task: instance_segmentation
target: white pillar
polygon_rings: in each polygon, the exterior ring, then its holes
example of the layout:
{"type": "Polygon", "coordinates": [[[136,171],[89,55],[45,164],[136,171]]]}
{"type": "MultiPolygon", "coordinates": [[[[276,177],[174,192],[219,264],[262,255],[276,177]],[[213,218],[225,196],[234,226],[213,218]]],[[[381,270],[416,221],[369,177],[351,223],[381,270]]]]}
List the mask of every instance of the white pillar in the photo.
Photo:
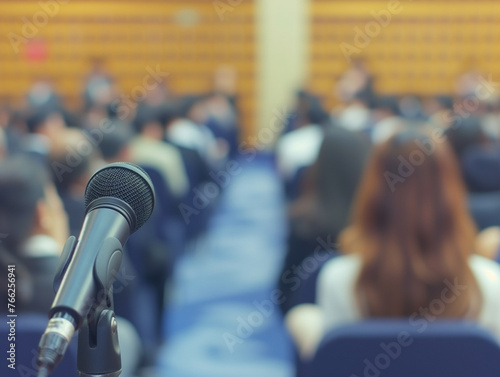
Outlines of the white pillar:
{"type": "MultiPolygon", "coordinates": [[[[259,130],[267,128],[273,128],[277,117],[285,111],[290,109],[295,91],[303,85],[306,79],[309,56],[308,46],[309,42],[309,10],[308,6],[309,0],[256,0],[257,40],[257,74],[258,80],[257,99],[256,134],[259,135],[259,130]]],[[[258,138],[257,143],[266,145],[266,140],[258,138]]],[[[279,135],[275,132],[275,138],[279,135]]]]}

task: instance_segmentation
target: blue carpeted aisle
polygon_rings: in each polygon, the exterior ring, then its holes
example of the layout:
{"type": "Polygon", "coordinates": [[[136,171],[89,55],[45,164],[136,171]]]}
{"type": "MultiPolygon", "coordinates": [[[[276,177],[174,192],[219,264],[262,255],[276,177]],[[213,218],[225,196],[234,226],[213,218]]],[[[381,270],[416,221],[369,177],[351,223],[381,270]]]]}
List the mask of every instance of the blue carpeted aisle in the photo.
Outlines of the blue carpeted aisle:
{"type": "Polygon", "coordinates": [[[160,377],[293,377],[292,358],[290,342],[281,323],[278,307],[272,303],[272,294],[284,252],[283,248],[285,235],[282,193],[271,162],[264,159],[257,159],[251,163],[241,162],[242,172],[233,178],[223,195],[211,223],[206,238],[197,243],[196,248],[180,261],[174,278],[175,286],[173,297],[165,319],[167,342],[159,354],[158,369],[160,377]]]}

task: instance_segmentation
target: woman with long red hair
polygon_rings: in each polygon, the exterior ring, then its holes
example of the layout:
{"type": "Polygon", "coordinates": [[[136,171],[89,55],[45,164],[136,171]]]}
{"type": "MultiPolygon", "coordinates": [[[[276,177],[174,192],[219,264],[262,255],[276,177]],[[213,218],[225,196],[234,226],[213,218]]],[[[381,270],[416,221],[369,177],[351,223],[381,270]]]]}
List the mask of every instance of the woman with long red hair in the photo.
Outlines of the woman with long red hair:
{"type": "Polygon", "coordinates": [[[340,239],[341,250],[347,254],[329,261],[321,270],[317,285],[317,305],[301,305],[292,310],[287,317],[287,324],[303,356],[311,356],[323,334],[334,326],[367,318],[395,318],[408,317],[411,324],[418,325],[419,321],[440,318],[460,318],[476,320],[500,336],[500,268],[496,263],[473,254],[476,229],[467,209],[465,189],[455,157],[446,139],[441,134],[409,129],[397,134],[373,150],[358,191],[352,215],[351,225],[342,232],[340,239]]]}

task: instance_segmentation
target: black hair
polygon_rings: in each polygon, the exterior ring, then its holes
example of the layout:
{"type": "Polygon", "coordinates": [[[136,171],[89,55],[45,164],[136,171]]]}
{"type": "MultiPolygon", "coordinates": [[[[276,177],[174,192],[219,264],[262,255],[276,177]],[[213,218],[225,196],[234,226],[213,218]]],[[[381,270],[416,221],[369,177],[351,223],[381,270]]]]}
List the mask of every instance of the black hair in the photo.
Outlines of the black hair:
{"type": "Polygon", "coordinates": [[[307,107],[306,116],[311,123],[314,124],[323,125],[329,121],[330,117],[328,112],[324,108],[319,98],[315,96],[309,96],[307,100],[307,107]]]}
{"type": "Polygon", "coordinates": [[[105,160],[113,160],[117,158],[120,154],[123,149],[128,146],[132,137],[131,133],[127,124],[119,124],[113,132],[108,133],[104,134],[99,146],[100,151],[102,156],[105,160]]]}
{"type": "Polygon", "coordinates": [[[0,162],[0,233],[3,238],[2,243],[9,252],[17,253],[22,243],[28,238],[33,226],[36,207],[39,200],[45,198],[45,189],[49,181],[48,174],[45,166],[26,156],[16,156],[0,162]]]}
{"type": "Polygon", "coordinates": [[[454,105],[453,99],[451,96],[443,95],[438,95],[434,97],[443,108],[446,109],[451,110],[453,107],[453,103],[454,105]]]}
{"type": "Polygon", "coordinates": [[[135,118],[133,121],[133,127],[136,133],[140,134],[148,123],[157,122],[161,125],[163,125],[162,111],[163,111],[161,106],[152,107],[145,105],[139,107],[136,114],[135,118]]]}
{"type": "Polygon", "coordinates": [[[487,137],[481,126],[481,122],[479,118],[471,115],[467,118],[456,118],[454,122],[445,132],[446,135],[458,159],[461,160],[463,154],[470,146],[482,144],[488,141],[487,137]]]}
{"type": "Polygon", "coordinates": [[[32,112],[28,114],[26,121],[27,128],[30,133],[36,133],[40,127],[50,116],[54,114],[58,114],[62,116],[67,123],[68,117],[62,109],[58,107],[52,106],[47,106],[37,109],[33,110],[32,112]]]}
{"type": "Polygon", "coordinates": [[[375,109],[382,109],[390,111],[392,114],[396,115],[400,115],[400,112],[398,98],[394,96],[380,96],[375,98],[374,105],[375,109]]]}
{"type": "Polygon", "coordinates": [[[205,95],[188,95],[181,99],[179,105],[178,103],[178,108],[179,116],[184,117],[182,118],[187,118],[190,112],[193,108],[196,105],[201,101],[207,98],[207,96],[205,95]]]}
{"type": "Polygon", "coordinates": [[[342,127],[332,126],[326,130],[324,139],[315,162],[307,170],[302,184],[300,197],[291,206],[291,210],[293,226],[301,230],[303,237],[315,237],[319,234],[331,234],[334,240],[343,228],[348,224],[351,206],[371,147],[369,139],[366,135],[349,131],[342,127]]]}

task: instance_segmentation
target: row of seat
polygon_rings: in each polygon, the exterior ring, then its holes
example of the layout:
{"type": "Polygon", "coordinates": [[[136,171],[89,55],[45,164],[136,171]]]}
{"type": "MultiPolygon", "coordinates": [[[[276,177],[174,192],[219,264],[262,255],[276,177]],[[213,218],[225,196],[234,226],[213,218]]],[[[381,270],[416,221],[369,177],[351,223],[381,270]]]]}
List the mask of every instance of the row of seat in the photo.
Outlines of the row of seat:
{"type": "MultiPolygon", "coordinates": [[[[426,323],[425,326],[416,326],[407,320],[371,320],[337,328],[329,332],[324,338],[314,358],[309,362],[298,366],[298,377],[369,376],[400,377],[441,377],[445,376],[462,377],[480,376],[485,377],[496,377],[500,368],[500,345],[486,330],[472,323],[461,321],[438,321],[426,323]]],[[[47,319],[44,315],[26,314],[17,318],[16,341],[16,366],[20,375],[29,376],[36,376],[36,358],[39,339],[47,326],[47,319]]],[[[56,377],[77,377],[76,365],[77,353],[75,340],[73,341],[61,362],[51,376],[56,377]]],[[[8,322],[3,320],[0,324],[0,334],[2,349],[9,350],[6,342],[10,328],[8,322]]],[[[2,375],[9,375],[8,363],[4,361],[2,375]]]]}
{"type": "Polygon", "coordinates": [[[345,376],[355,377],[366,376],[401,377],[469,377],[473,376],[490,377],[498,376],[500,369],[500,345],[488,331],[472,323],[459,321],[442,321],[428,322],[418,326],[407,320],[372,320],[333,329],[324,337],[312,361],[299,367],[298,377],[322,377],[345,376]]]}

